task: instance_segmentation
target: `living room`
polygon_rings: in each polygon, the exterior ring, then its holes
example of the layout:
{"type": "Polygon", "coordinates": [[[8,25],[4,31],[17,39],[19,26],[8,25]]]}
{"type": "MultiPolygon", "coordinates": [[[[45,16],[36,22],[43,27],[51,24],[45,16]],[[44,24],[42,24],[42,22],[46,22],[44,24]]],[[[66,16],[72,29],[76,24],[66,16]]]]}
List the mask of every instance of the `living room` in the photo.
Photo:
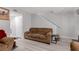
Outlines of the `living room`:
{"type": "MultiPolygon", "coordinates": [[[[14,49],[11,51],[70,51],[72,47],[70,46],[72,42],[72,39],[78,41],[78,28],[79,30],[78,26],[79,12],[79,8],[77,7],[5,7],[7,8],[3,7],[2,9],[8,9],[9,11],[9,17],[6,21],[6,19],[1,19],[0,22],[0,29],[3,29],[7,34],[7,36],[11,38],[11,36],[13,40],[14,38],[15,44],[13,45],[16,45],[14,49]],[[42,35],[36,35],[36,34],[35,33],[36,33],[39,34],[37,32],[41,32],[39,33],[46,35],[47,34],[43,32],[45,32],[48,31],[46,32],[50,31],[51,33],[49,36],[48,34],[47,37],[45,36],[45,41],[44,39],[39,39],[40,40],[34,39],[29,40],[29,38],[27,37],[29,37],[27,32],[31,30],[32,30],[34,32],[34,31],[36,32],[33,34],[35,34],[35,35],[32,35],[33,33],[29,34],[31,35],[32,38],[34,36],[37,37],[41,36],[39,37],[42,38],[41,37],[44,38],[42,35]],[[47,39],[48,37],[48,35],[49,37],[49,39],[47,39]],[[57,37],[58,39],[55,38],[57,37]],[[49,44],[46,44],[47,43],[49,44]]],[[[77,47],[75,48],[73,49],[76,50],[79,48],[77,47]]],[[[77,44],[76,47],[78,44],[77,42],[77,44]]]]}

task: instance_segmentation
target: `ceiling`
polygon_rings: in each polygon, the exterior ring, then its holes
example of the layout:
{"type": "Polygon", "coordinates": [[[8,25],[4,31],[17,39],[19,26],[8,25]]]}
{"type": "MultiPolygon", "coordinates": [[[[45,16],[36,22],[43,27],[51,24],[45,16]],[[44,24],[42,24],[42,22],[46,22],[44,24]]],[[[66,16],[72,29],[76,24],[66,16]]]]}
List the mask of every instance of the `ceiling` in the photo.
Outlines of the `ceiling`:
{"type": "Polygon", "coordinates": [[[19,11],[19,10],[30,13],[36,13],[34,14],[39,13],[45,13],[49,12],[56,13],[69,12],[70,11],[74,12],[78,9],[79,9],[78,7],[9,7],[7,8],[11,10],[15,10],[19,11]]]}

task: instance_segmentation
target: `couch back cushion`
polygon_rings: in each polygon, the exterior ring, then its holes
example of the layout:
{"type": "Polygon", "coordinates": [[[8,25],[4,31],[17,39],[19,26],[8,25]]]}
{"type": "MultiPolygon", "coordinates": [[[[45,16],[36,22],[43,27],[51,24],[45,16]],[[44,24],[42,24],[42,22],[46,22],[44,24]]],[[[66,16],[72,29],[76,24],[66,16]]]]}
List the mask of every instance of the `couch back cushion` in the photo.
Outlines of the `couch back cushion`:
{"type": "Polygon", "coordinates": [[[38,29],[36,28],[30,28],[30,32],[35,33],[39,32],[38,31],[38,29]]]}
{"type": "Polygon", "coordinates": [[[52,32],[52,29],[50,28],[32,28],[29,30],[33,33],[35,33],[44,34],[44,35],[49,32],[52,32]]]}
{"type": "Polygon", "coordinates": [[[1,39],[7,36],[4,30],[0,30],[0,39],[1,39]]]}

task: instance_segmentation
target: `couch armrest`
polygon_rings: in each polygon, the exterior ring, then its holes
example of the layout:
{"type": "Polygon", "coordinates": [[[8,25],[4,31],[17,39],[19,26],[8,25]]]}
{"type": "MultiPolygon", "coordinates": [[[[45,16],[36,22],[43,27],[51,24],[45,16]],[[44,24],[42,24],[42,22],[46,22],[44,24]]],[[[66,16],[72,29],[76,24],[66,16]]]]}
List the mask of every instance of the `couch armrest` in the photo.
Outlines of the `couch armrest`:
{"type": "Polygon", "coordinates": [[[52,33],[50,32],[49,31],[46,35],[47,42],[50,44],[51,40],[51,37],[52,33]]]}
{"type": "Polygon", "coordinates": [[[28,31],[23,34],[26,35],[30,33],[29,31],[28,31]]]}
{"type": "Polygon", "coordinates": [[[49,32],[45,35],[47,36],[51,36],[52,34],[53,33],[49,32]]]}
{"type": "Polygon", "coordinates": [[[10,37],[5,37],[2,39],[4,44],[8,44],[12,42],[14,42],[14,38],[10,37]]]}
{"type": "Polygon", "coordinates": [[[5,37],[2,39],[11,40],[15,40],[14,37],[5,37]]]}
{"type": "Polygon", "coordinates": [[[31,31],[26,31],[24,34],[24,38],[26,39],[28,35],[30,32],[31,31]]]}
{"type": "Polygon", "coordinates": [[[28,32],[24,32],[28,34],[31,32],[27,31],[28,32]]]}
{"type": "Polygon", "coordinates": [[[70,43],[70,47],[71,51],[79,51],[79,42],[75,41],[73,41],[70,43]]]}

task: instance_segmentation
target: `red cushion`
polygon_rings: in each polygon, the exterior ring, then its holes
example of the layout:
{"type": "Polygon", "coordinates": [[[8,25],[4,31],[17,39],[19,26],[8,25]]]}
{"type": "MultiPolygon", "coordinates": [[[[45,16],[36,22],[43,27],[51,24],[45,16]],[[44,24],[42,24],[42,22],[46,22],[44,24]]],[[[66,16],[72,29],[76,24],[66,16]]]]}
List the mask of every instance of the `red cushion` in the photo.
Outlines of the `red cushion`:
{"type": "Polygon", "coordinates": [[[0,39],[2,39],[2,38],[7,36],[4,30],[0,30],[0,39]]]}

